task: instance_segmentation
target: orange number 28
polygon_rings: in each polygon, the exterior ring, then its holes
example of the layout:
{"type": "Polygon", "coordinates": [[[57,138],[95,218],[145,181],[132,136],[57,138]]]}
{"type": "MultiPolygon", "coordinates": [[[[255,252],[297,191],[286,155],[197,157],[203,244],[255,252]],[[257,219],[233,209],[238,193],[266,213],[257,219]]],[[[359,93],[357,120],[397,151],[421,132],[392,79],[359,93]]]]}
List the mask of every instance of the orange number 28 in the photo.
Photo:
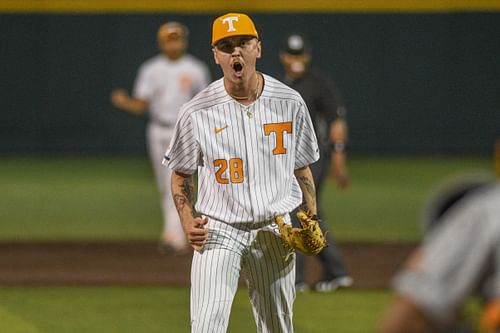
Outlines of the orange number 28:
{"type": "Polygon", "coordinates": [[[241,158],[233,158],[228,161],[224,159],[220,159],[214,160],[214,165],[217,170],[215,174],[216,175],[216,179],[219,183],[224,184],[228,184],[229,182],[234,183],[241,183],[244,181],[243,172],[243,162],[241,158]],[[224,175],[229,166],[229,179],[224,175]]]}

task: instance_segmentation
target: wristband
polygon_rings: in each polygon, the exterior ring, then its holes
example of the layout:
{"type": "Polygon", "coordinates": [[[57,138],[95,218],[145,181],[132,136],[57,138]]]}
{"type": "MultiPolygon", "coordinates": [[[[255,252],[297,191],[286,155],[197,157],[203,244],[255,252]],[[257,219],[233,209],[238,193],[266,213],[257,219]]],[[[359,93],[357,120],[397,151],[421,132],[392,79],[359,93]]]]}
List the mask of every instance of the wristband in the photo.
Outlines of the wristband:
{"type": "Polygon", "coordinates": [[[345,149],[345,144],[343,143],[334,143],[332,146],[332,150],[335,152],[343,152],[345,149]]]}

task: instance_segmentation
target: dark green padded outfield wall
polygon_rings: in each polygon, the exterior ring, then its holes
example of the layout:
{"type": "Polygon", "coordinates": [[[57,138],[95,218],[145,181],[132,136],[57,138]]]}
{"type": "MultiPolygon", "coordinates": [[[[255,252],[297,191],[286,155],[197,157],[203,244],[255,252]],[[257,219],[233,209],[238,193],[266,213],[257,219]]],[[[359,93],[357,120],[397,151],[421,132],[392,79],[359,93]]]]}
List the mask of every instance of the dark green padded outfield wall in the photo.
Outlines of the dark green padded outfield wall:
{"type": "MultiPolygon", "coordinates": [[[[279,77],[282,72],[277,56],[280,42],[287,33],[293,31],[306,33],[314,45],[314,66],[335,78],[344,95],[347,106],[351,140],[350,151],[368,153],[490,153],[496,138],[500,136],[500,12],[463,12],[459,13],[271,13],[251,13],[262,37],[263,57],[257,65],[261,71],[279,77]]],[[[0,114],[0,153],[38,153],[57,152],[78,154],[83,153],[144,153],[144,119],[113,109],[109,102],[109,94],[113,87],[131,88],[139,63],[156,53],[155,30],[165,19],[182,21],[191,28],[191,52],[209,63],[214,79],[222,75],[214,64],[209,44],[211,24],[215,14],[184,14],[112,13],[108,14],[34,13],[1,13],[0,18],[0,35],[1,41],[0,64],[2,110],[0,114]]]]}

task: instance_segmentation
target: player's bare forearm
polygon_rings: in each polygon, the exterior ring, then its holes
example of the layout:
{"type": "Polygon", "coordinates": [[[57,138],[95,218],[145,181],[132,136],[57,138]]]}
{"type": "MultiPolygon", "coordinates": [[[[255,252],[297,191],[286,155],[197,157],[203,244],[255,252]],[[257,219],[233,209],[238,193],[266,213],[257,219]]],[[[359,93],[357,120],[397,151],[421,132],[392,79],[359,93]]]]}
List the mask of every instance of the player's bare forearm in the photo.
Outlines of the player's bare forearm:
{"type": "Polygon", "coordinates": [[[425,316],[423,314],[411,300],[405,297],[397,297],[387,310],[378,324],[377,333],[421,333],[436,332],[438,331],[432,322],[425,316]]]}
{"type": "Polygon", "coordinates": [[[114,106],[118,108],[134,114],[141,114],[147,111],[148,106],[148,102],[144,100],[137,98],[129,96],[125,90],[121,89],[115,89],[111,95],[111,102],[114,106]]]}
{"type": "Polygon", "coordinates": [[[348,129],[347,124],[344,118],[339,117],[330,124],[330,139],[332,143],[347,143],[348,139],[348,129]]]}
{"type": "Polygon", "coordinates": [[[204,227],[209,219],[205,218],[194,217],[194,187],[192,175],[187,175],[173,170],[171,178],[171,186],[174,202],[177,210],[185,233],[189,243],[194,249],[198,251],[202,249],[208,236],[208,230],[204,227]]]}
{"type": "Polygon", "coordinates": [[[193,210],[194,186],[193,182],[192,175],[188,175],[173,171],[171,179],[172,189],[172,193],[175,205],[181,220],[189,219],[193,217],[193,210]]]}
{"type": "Polygon", "coordinates": [[[313,214],[317,214],[316,190],[313,177],[309,166],[307,166],[302,168],[295,170],[295,175],[297,179],[301,189],[303,193],[303,200],[308,210],[313,214]]]}
{"type": "Polygon", "coordinates": [[[331,175],[336,182],[339,188],[344,189],[348,186],[350,181],[347,170],[346,163],[345,145],[347,144],[348,136],[348,132],[346,120],[342,118],[337,118],[330,126],[330,141],[332,146],[331,159],[330,163],[331,167],[331,175]]]}

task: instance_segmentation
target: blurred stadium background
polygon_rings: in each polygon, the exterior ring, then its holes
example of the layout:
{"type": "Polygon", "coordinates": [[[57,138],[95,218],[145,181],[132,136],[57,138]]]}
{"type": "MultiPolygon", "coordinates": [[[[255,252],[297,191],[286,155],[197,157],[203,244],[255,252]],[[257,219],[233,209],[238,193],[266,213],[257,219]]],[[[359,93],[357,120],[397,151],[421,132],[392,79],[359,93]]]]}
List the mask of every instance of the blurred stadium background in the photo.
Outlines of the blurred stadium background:
{"type": "MultiPolygon", "coordinates": [[[[15,245],[44,244],[109,242],[155,244],[161,229],[160,213],[154,181],[145,153],[144,120],[114,109],[109,102],[110,91],[117,86],[131,89],[138,64],[157,53],[155,31],[164,20],[178,20],[190,27],[190,52],[208,63],[214,79],[222,76],[212,59],[209,42],[211,22],[216,15],[228,11],[247,11],[254,19],[262,38],[263,56],[257,68],[278,78],[282,73],[277,54],[282,39],[291,31],[307,33],[313,45],[313,64],[336,79],[347,105],[350,134],[348,153],[353,186],[342,194],[329,182],[325,188],[326,217],[341,244],[361,243],[412,244],[419,239],[418,213],[428,193],[443,177],[470,169],[494,172],[494,145],[500,134],[500,2],[492,0],[458,1],[319,1],[215,1],[187,0],[180,2],[151,0],[57,1],[28,1],[0,0],[0,34],[3,45],[0,60],[2,110],[0,119],[0,281],[7,281],[21,266],[24,256],[15,245]]],[[[0,332],[188,332],[188,288],[165,284],[118,286],[103,285],[22,287],[12,282],[0,284],[0,332]]],[[[356,289],[327,295],[310,294],[297,296],[295,321],[299,332],[368,332],[391,295],[386,290],[356,289]],[[319,309],[313,321],[308,310],[313,306],[319,309]]],[[[243,290],[235,301],[230,331],[254,332],[248,301],[243,290]]],[[[63,262],[53,268],[64,271],[63,262]]]]}

